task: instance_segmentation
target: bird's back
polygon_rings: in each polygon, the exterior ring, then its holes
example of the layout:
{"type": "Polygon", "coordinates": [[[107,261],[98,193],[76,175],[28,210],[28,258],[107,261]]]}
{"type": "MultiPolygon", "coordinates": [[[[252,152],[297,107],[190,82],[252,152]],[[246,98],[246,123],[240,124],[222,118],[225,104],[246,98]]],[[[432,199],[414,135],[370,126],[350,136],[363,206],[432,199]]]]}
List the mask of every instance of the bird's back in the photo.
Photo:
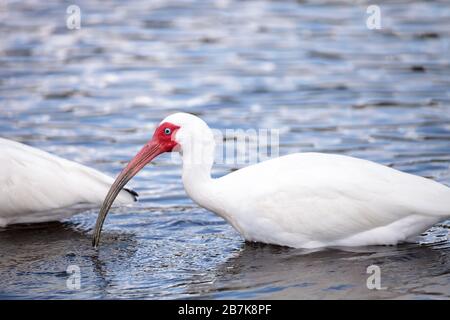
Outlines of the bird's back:
{"type": "MultiPolygon", "coordinates": [[[[110,177],[88,167],[59,157],[38,149],[10,140],[0,138],[0,226],[15,223],[23,223],[53,220],[59,220],[58,210],[84,204],[97,206],[101,204],[107,192],[113,181],[110,177]]],[[[123,190],[117,199],[118,204],[130,203],[135,200],[133,193],[123,190]]]]}
{"type": "Polygon", "coordinates": [[[397,242],[406,239],[411,234],[429,226],[450,215],[450,188],[429,179],[409,174],[369,161],[346,156],[315,153],[298,153],[270,160],[238,170],[217,180],[223,191],[222,199],[232,199],[232,204],[223,200],[223,217],[229,215],[236,228],[250,240],[282,244],[299,247],[301,243],[307,243],[311,246],[345,243],[344,239],[376,229],[381,232],[370,233],[370,239],[366,237],[353,245],[376,244],[370,242],[397,242]],[[401,228],[397,228],[397,224],[401,224],[401,228]],[[390,241],[385,237],[393,237],[390,241]],[[390,226],[388,230],[382,229],[390,226]]]}

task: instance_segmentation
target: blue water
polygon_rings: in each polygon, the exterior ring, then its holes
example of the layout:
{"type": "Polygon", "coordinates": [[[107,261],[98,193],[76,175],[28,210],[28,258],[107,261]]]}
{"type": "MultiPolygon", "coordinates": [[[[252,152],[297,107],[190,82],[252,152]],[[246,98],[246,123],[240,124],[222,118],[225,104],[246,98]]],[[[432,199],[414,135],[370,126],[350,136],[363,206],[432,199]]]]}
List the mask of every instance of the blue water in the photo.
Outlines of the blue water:
{"type": "MultiPolygon", "coordinates": [[[[114,176],[149,137],[159,121],[172,112],[183,111],[200,115],[212,128],[267,128],[280,130],[280,154],[304,151],[340,153],[372,160],[450,185],[450,4],[445,1],[376,1],[381,10],[381,30],[369,30],[366,26],[368,1],[243,1],[229,0],[207,1],[75,1],[81,10],[81,29],[72,31],[66,27],[68,1],[2,1],[0,8],[0,136],[23,142],[92,167],[114,176]]],[[[140,195],[140,202],[132,207],[113,210],[105,223],[100,251],[91,249],[91,233],[98,211],[89,211],[60,223],[11,227],[0,231],[0,298],[245,298],[450,298],[450,243],[447,239],[450,222],[437,226],[422,236],[422,244],[312,252],[245,243],[236,231],[215,215],[195,205],[185,194],[180,179],[180,167],[168,156],[163,156],[129,183],[140,195]],[[366,268],[373,264],[380,265],[382,290],[368,290],[366,268]],[[70,289],[66,286],[68,265],[80,266],[81,289],[70,289]]],[[[214,175],[225,174],[240,166],[221,164],[214,168],[214,175]]]]}

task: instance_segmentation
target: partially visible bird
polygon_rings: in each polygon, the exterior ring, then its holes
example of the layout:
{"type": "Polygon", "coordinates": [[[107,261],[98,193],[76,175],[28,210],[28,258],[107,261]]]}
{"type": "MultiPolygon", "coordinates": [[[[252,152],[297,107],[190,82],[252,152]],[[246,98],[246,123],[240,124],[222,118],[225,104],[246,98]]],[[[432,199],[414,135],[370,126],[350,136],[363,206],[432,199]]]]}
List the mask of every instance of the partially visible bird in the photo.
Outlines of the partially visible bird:
{"type": "Polygon", "coordinates": [[[159,125],[150,140],[119,175],[108,193],[98,217],[93,240],[94,247],[98,245],[103,222],[114,199],[123,186],[148,163],[161,153],[175,151],[181,153],[183,162],[182,179],[186,192],[196,203],[222,217],[236,229],[246,240],[300,248],[312,248],[330,246],[353,246],[395,244],[409,240],[434,224],[450,216],[450,188],[432,180],[406,173],[369,161],[347,156],[318,153],[297,153],[269,160],[243,168],[217,179],[210,177],[214,159],[214,136],[206,123],[196,116],[184,113],[176,113],[165,118],[159,125]]]}
{"type": "MultiPolygon", "coordinates": [[[[62,220],[83,210],[100,206],[110,187],[113,182],[112,178],[92,168],[62,158],[24,144],[2,138],[0,138],[0,228],[11,224],[26,223],[35,223],[62,220]]],[[[121,205],[131,203],[136,200],[137,195],[133,190],[121,189],[118,196],[117,204],[121,205]]]]}

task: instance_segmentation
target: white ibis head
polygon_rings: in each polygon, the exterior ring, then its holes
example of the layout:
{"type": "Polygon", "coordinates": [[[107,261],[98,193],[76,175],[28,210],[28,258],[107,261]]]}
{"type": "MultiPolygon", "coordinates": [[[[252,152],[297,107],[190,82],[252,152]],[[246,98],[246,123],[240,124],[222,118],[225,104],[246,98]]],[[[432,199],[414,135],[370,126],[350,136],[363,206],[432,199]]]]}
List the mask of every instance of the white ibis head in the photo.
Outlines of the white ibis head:
{"type": "Polygon", "coordinates": [[[204,154],[198,147],[202,149],[206,146],[214,146],[214,142],[211,130],[204,121],[197,117],[186,113],[175,113],[165,118],[156,129],[150,141],[148,141],[122,171],[112,185],[104,201],[98,216],[95,228],[93,240],[93,246],[97,247],[99,243],[102,226],[108,212],[120,191],[139,171],[160,154],[167,152],[177,151],[182,153],[188,149],[190,155],[204,154]]]}

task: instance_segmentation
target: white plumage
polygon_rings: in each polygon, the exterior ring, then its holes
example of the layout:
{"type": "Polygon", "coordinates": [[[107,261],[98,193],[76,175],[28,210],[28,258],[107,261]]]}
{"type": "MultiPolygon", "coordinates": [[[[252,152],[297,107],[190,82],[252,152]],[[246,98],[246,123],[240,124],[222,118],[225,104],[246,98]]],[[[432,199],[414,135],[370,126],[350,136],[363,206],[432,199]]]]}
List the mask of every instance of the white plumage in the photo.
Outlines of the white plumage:
{"type": "MultiPolygon", "coordinates": [[[[60,220],[68,217],[86,208],[100,206],[112,183],[113,179],[93,169],[17,142],[0,138],[0,226],[3,227],[10,224],[21,223],[30,223],[60,220]]],[[[135,193],[131,191],[123,190],[118,197],[118,204],[124,204],[133,202],[135,193]]]]}
{"type": "Polygon", "coordinates": [[[180,127],[174,138],[179,145],[183,161],[183,181],[186,191],[194,201],[224,218],[248,240],[302,248],[310,248],[328,246],[351,246],[393,244],[409,240],[434,224],[450,216],[450,188],[429,179],[402,172],[373,162],[346,156],[316,153],[297,153],[270,160],[238,170],[218,179],[212,179],[210,173],[213,162],[214,141],[210,128],[200,119],[189,114],[177,113],[165,119],[161,123],[172,123],[180,127]],[[203,155],[200,162],[196,156],[200,151],[203,155]]]}
{"type": "Polygon", "coordinates": [[[157,128],[152,138],[128,164],[116,179],[107,196],[97,219],[92,245],[98,246],[103,222],[116,194],[134,175],[159,154],[172,151],[179,151],[183,161],[182,179],[187,194],[199,205],[221,216],[233,226],[246,240],[302,248],[313,248],[329,246],[352,246],[394,244],[409,240],[434,224],[450,216],[450,188],[428,179],[406,173],[368,161],[346,156],[316,153],[296,153],[243,168],[217,179],[211,177],[215,145],[212,132],[205,122],[196,116],[184,113],[176,113],[164,119],[157,128]]]}
{"type": "Polygon", "coordinates": [[[345,246],[383,244],[396,244],[420,233],[450,214],[450,189],[433,181],[405,173],[368,161],[345,156],[314,153],[302,153],[289,155],[241,169],[226,176],[210,182],[211,195],[207,199],[194,196],[194,200],[203,205],[212,207],[240,231],[247,240],[281,244],[287,246],[308,248],[326,246],[345,246]]]}

